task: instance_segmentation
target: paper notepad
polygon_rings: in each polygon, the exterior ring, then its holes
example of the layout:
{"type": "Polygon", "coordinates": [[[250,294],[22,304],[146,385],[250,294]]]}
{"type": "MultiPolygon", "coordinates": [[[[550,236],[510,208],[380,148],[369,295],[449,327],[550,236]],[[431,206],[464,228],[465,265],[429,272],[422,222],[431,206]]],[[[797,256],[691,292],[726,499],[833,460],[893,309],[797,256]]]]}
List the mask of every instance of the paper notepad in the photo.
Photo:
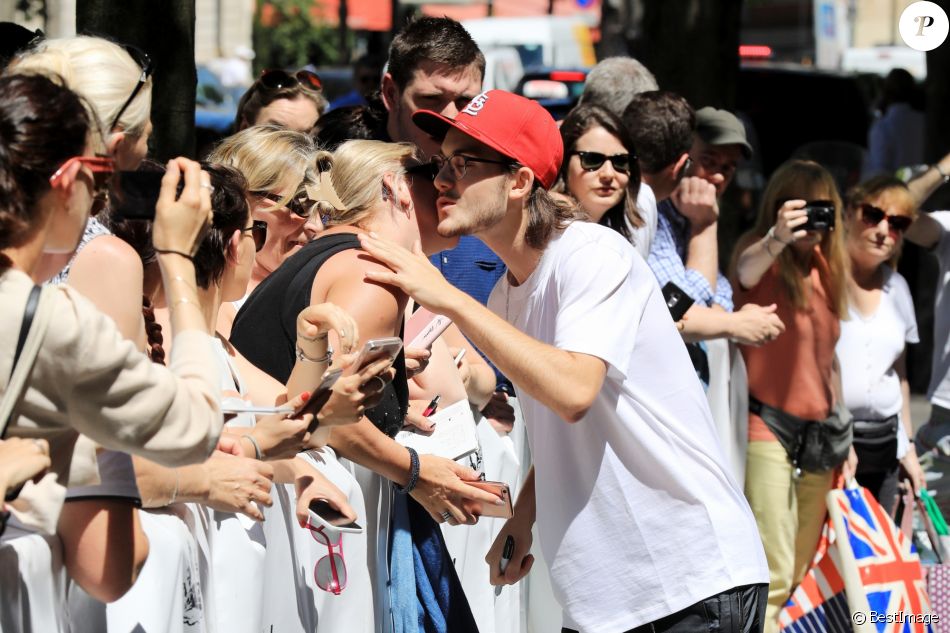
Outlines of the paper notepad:
{"type": "Polygon", "coordinates": [[[477,451],[479,446],[477,437],[476,424],[468,400],[464,399],[439,410],[428,419],[436,423],[435,429],[430,436],[414,430],[401,430],[394,439],[403,446],[414,448],[419,454],[431,454],[453,460],[459,459],[477,451]]]}

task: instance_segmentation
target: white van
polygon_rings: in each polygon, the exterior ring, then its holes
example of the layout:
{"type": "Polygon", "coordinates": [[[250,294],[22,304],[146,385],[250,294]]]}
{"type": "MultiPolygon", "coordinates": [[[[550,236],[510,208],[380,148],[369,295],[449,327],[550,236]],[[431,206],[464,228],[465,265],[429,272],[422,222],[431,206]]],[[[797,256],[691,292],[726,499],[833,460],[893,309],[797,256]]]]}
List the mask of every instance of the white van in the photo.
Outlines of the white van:
{"type": "Polygon", "coordinates": [[[501,47],[511,47],[518,51],[524,68],[542,66],[558,68],[583,68],[592,66],[597,63],[590,35],[590,26],[581,16],[544,16],[540,17],[493,17],[462,21],[463,25],[484,52],[501,47]]]}

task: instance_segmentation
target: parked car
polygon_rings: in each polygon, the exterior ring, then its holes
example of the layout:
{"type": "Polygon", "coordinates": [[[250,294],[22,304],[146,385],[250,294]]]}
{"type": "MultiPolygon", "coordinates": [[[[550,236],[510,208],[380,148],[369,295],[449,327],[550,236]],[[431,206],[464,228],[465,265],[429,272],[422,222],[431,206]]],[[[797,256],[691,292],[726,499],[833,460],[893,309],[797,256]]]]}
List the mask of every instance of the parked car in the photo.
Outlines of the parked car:
{"type": "Polygon", "coordinates": [[[244,89],[231,89],[225,88],[216,74],[204,65],[197,65],[197,72],[195,124],[197,129],[223,135],[229,132],[236,116],[237,103],[244,89]]]}
{"type": "Polygon", "coordinates": [[[555,120],[563,119],[567,114],[577,103],[583,91],[588,70],[584,68],[553,68],[535,67],[526,70],[514,91],[517,94],[536,100],[551,113],[555,120]]]}

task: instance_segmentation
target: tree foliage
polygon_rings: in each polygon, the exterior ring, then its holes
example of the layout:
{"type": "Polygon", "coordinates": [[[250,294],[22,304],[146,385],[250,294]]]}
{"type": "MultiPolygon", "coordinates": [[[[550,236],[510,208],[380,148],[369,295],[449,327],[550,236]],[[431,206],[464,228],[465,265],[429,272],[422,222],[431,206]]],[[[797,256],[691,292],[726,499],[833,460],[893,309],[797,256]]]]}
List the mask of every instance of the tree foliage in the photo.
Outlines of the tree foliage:
{"type": "MultiPolygon", "coordinates": [[[[309,64],[316,66],[345,65],[350,61],[341,57],[344,49],[340,44],[338,31],[335,26],[328,24],[322,20],[316,3],[312,0],[270,0],[259,4],[255,15],[253,38],[256,55],[255,64],[257,71],[268,68],[299,68],[309,64]]],[[[346,38],[352,38],[352,33],[348,31],[346,38]]]]}

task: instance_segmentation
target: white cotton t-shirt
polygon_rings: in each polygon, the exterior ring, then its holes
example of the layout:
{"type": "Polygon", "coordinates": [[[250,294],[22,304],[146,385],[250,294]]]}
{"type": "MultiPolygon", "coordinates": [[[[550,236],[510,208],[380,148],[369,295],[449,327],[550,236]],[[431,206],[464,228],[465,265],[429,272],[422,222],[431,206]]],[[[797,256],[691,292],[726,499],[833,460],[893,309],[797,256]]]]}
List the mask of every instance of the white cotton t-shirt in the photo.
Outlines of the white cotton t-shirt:
{"type": "Polygon", "coordinates": [[[605,381],[586,417],[572,425],[539,402],[519,390],[535,469],[537,526],[557,599],[564,609],[565,627],[600,633],[621,632],[655,620],[734,587],[768,582],[767,564],[752,512],[724,459],[706,399],[652,272],[621,235],[598,224],[575,222],[550,242],[533,274],[519,287],[511,287],[506,274],[495,287],[487,303],[490,309],[532,337],[562,349],[596,356],[609,364],[605,381]]]}
{"type": "Polygon", "coordinates": [[[858,420],[881,420],[901,412],[903,400],[899,378],[893,367],[908,343],[914,344],[920,342],[911,294],[906,280],[898,273],[885,266],[885,277],[879,306],[871,316],[864,316],[853,307],[849,308],[849,319],[841,321],[840,335],[835,349],[841,368],[844,404],[858,420]]]}
{"type": "Polygon", "coordinates": [[[931,212],[930,217],[937,221],[943,229],[940,239],[934,249],[939,265],[934,313],[934,340],[931,383],[927,393],[931,403],[946,408],[950,408],[950,211],[931,212]]]}
{"type": "Polygon", "coordinates": [[[641,182],[637,198],[637,207],[645,225],[635,228],[625,216],[627,227],[630,232],[632,244],[645,260],[647,259],[657,230],[658,217],[657,202],[652,188],[646,182],[641,182]]]}

